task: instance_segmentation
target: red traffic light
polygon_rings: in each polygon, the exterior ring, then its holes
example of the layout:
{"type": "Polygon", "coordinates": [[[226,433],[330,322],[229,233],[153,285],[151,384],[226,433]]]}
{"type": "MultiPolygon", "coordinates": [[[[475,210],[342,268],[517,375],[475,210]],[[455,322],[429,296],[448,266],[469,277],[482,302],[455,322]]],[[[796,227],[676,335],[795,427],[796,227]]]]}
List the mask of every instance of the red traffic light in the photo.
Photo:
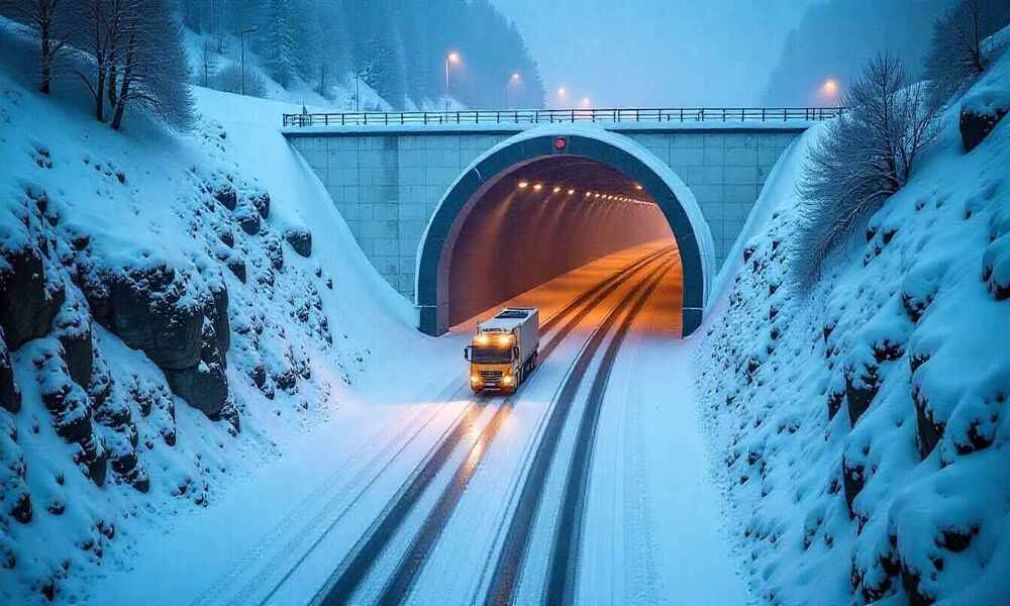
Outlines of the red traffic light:
{"type": "Polygon", "coordinates": [[[567,141],[565,137],[556,137],[554,141],[554,148],[559,151],[564,150],[567,145],[567,141]]]}

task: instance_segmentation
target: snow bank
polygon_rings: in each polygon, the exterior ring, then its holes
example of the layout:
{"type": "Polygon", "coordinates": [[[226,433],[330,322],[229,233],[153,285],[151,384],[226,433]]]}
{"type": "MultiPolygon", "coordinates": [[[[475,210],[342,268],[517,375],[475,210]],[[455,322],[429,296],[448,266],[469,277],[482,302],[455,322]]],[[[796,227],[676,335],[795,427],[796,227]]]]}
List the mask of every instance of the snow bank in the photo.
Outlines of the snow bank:
{"type": "MultiPolygon", "coordinates": [[[[812,132],[796,144],[771,177],[755,212],[763,214],[728,264],[727,293],[716,308],[697,361],[706,422],[741,549],[755,594],[771,604],[911,603],[916,604],[1002,604],[1010,593],[1010,422],[1005,404],[1010,392],[1010,235],[1010,128],[1001,121],[975,150],[965,154],[958,135],[958,101],[945,116],[941,136],[927,151],[908,185],[883,206],[826,267],[823,279],[811,294],[795,293],[786,282],[787,254],[798,218],[797,177],[812,132]]],[[[1007,89],[1010,59],[1004,56],[965,97],[979,101],[981,91],[1007,89]]]]}
{"type": "Polygon", "coordinates": [[[43,311],[28,319],[15,344],[8,334],[0,356],[0,380],[12,372],[20,403],[0,406],[0,603],[87,601],[90,579],[106,570],[133,568],[131,544],[170,530],[178,514],[213,506],[226,485],[303,439],[307,430],[323,424],[356,387],[382,385],[400,350],[413,349],[422,360],[433,344],[415,331],[413,309],[372,270],[316,177],[279,134],[280,113],[300,111],[298,106],[197,89],[198,125],[191,134],[177,135],[134,115],[120,134],[94,121],[76,81],[59,80],[51,98],[36,94],[29,66],[36,49],[21,27],[4,21],[0,32],[0,283],[14,275],[19,281],[16,305],[43,311]],[[186,337],[165,340],[155,321],[186,337]]]}

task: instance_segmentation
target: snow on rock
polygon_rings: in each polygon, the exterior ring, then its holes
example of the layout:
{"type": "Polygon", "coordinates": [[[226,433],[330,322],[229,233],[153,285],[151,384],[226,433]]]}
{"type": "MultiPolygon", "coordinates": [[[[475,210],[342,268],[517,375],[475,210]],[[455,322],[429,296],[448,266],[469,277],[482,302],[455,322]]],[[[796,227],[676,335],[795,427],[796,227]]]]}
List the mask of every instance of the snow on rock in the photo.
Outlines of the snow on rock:
{"type": "MultiPolygon", "coordinates": [[[[707,428],[721,463],[718,470],[754,592],[770,604],[840,604],[880,602],[891,604],[1002,604],[1010,593],[1010,418],[1005,406],[1010,393],[1010,205],[1010,130],[999,122],[974,153],[965,154],[960,141],[958,103],[944,118],[943,133],[925,154],[910,182],[868,221],[864,238],[854,237],[827,263],[824,277],[811,293],[800,293],[786,281],[789,245],[799,216],[794,171],[779,172],[767,187],[758,207],[774,210],[741,249],[734,283],[712,312],[697,362],[707,428]]],[[[973,108],[1010,78],[1010,57],[1005,56],[966,94],[964,107],[973,108]]],[[[799,142],[801,152],[820,134],[815,128],[799,142]]]]}
{"type": "Polygon", "coordinates": [[[388,352],[381,343],[428,342],[412,330],[410,307],[371,269],[312,172],[299,161],[277,132],[280,114],[292,106],[197,90],[200,118],[194,132],[180,136],[136,116],[120,134],[94,121],[78,82],[63,82],[50,98],[37,94],[28,66],[37,49],[19,26],[0,20],[0,387],[0,603],[80,603],[88,599],[89,581],[104,567],[131,568],[130,542],[170,527],[173,514],[210,505],[231,473],[247,471],[279,452],[334,409],[350,383],[365,377],[367,367],[388,352]],[[327,232],[314,246],[306,224],[327,232]],[[253,146],[237,143],[251,136],[259,138],[253,146]],[[284,254],[286,241],[297,254],[284,254]],[[240,126],[226,121],[240,115],[240,126]]]}
{"type": "Polygon", "coordinates": [[[959,125],[964,151],[971,151],[981,143],[1010,109],[1010,90],[990,89],[985,89],[965,98],[961,106],[959,125]]]}

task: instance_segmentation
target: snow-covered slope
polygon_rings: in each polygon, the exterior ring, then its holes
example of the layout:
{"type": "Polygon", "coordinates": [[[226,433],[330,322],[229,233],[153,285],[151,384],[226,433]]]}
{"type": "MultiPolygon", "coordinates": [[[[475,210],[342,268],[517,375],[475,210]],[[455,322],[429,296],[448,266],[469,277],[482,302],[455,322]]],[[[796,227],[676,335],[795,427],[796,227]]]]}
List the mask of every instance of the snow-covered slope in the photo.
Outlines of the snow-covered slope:
{"type": "Polygon", "coordinates": [[[80,577],[111,559],[129,562],[129,545],[142,534],[171,529],[173,514],[210,506],[231,481],[301,440],[304,433],[331,416],[352,388],[381,384],[399,349],[412,348],[422,360],[432,343],[413,329],[413,309],[372,270],[316,177],[277,132],[281,111],[299,111],[298,106],[197,89],[198,124],[193,133],[179,136],[133,115],[122,134],[94,121],[78,85],[63,79],[50,98],[36,94],[29,64],[35,46],[7,21],[0,31],[0,314],[5,332],[0,344],[0,604],[81,598],[80,577]]]}
{"type": "MultiPolygon", "coordinates": [[[[771,604],[927,603],[1005,605],[1010,597],[1010,415],[1006,410],[1010,379],[1010,124],[1004,119],[977,148],[966,154],[960,142],[957,99],[944,119],[942,134],[923,158],[910,182],[870,219],[865,229],[831,260],[814,292],[801,295],[786,282],[786,266],[799,210],[795,185],[798,165],[777,172],[758,207],[772,211],[740,253],[741,266],[707,326],[708,336],[697,358],[704,411],[739,542],[756,595],[771,604]]],[[[967,95],[1010,90],[1010,56],[1004,56],[967,95]]],[[[813,129],[797,145],[801,156],[823,129],[813,129]]]]}

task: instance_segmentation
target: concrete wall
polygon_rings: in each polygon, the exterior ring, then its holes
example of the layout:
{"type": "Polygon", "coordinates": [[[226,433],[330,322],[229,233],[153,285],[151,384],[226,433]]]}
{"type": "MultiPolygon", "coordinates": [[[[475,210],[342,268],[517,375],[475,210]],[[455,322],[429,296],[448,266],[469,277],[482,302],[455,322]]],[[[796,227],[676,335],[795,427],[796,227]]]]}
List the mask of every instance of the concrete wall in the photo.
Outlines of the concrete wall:
{"type": "MultiPolygon", "coordinates": [[[[398,292],[413,300],[416,256],[421,236],[443,194],[463,170],[482,153],[517,132],[480,130],[424,132],[360,130],[354,131],[289,131],[289,140],[319,176],[367,257],[398,292]]],[[[613,129],[635,140],[670,166],[692,190],[711,228],[716,251],[716,262],[720,265],[742,227],[772,167],[785,148],[802,132],[803,128],[718,128],[690,129],[682,128],[613,129]]]]}

